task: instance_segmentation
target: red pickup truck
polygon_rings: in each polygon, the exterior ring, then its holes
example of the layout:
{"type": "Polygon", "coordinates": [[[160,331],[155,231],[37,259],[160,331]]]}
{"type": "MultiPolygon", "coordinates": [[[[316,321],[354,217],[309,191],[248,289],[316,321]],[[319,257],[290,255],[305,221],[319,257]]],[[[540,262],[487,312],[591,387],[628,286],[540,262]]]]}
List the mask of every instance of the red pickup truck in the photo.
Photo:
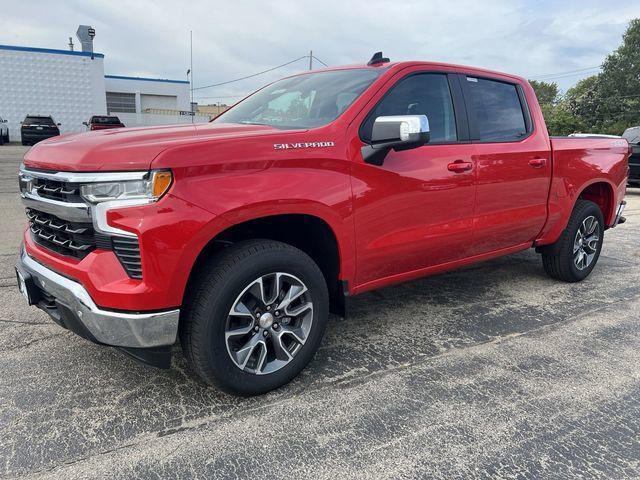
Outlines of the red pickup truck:
{"type": "Polygon", "coordinates": [[[168,368],[172,347],[178,338],[190,365],[204,381],[241,394],[258,394],[285,384],[302,370],[319,346],[330,312],[343,313],[344,297],[531,248],[541,254],[543,267],[551,277],[568,282],[583,280],[595,268],[606,230],[621,222],[628,171],[629,146],[624,139],[550,138],[532,87],[520,77],[475,68],[427,62],[390,63],[378,54],[367,64],[309,72],[285,78],[262,88],[207,124],[118,129],[62,136],[39,143],[26,154],[19,173],[21,194],[29,221],[17,270],[20,288],[28,301],[46,311],[59,324],[92,341],[116,347],[149,364],[168,368]]]}

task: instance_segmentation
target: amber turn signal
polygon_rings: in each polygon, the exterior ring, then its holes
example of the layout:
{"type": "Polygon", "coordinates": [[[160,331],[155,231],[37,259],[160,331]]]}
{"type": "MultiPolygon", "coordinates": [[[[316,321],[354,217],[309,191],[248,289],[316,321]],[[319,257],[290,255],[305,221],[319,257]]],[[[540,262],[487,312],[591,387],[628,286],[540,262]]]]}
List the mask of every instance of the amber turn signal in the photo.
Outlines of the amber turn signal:
{"type": "Polygon", "coordinates": [[[158,199],[165,194],[171,185],[172,181],[172,173],[169,171],[158,171],[153,173],[152,182],[152,194],[154,198],[158,199]]]}

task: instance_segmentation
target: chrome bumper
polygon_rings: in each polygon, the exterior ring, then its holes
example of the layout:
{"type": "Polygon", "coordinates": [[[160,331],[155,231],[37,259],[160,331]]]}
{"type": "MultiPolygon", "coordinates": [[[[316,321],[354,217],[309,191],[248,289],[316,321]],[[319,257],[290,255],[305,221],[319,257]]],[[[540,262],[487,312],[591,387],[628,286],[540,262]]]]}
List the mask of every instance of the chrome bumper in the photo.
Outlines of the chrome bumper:
{"type": "Polygon", "coordinates": [[[82,285],[59,274],[39,263],[29,256],[23,249],[19,264],[16,268],[23,274],[27,273],[37,287],[55,298],[56,302],[69,309],[97,342],[113,346],[135,348],[147,348],[171,345],[175,342],[178,329],[179,309],[150,313],[134,313],[118,312],[100,309],[94,302],[87,291],[82,285]]]}

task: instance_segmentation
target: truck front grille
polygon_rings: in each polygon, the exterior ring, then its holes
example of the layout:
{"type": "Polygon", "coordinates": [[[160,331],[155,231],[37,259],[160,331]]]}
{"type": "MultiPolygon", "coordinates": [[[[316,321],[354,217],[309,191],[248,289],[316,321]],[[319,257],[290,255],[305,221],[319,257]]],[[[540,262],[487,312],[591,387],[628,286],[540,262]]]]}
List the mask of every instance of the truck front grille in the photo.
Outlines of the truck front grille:
{"type": "Polygon", "coordinates": [[[43,246],[60,254],[77,258],[82,259],[96,247],[94,231],[92,223],[73,223],[59,218],[53,215],[28,208],[26,212],[29,222],[30,228],[34,241],[43,246]]]}
{"type": "Polygon", "coordinates": [[[142,279],[142,270],[139,243],[137,237],[111,237],[94,232],[93,223],[76,223],[67,221],[50,214],[27,208],[26,212],[29,222],[31,234],[35,242],[44,247],[66,256],[82,259],[89,253],[97,248],[105,250],[113,250],[128,275],[132,278],[142,279]]]}
{"type": "Polygon", "coordinates": [[[142,269],[139,242],[137,237],[107,235],[95,230],[89,206],[81,196],[81,180],[67,181],[70,177],[54,172],[23,169],[20,175],[20,188],[24,198],[31,236],[38,245],[64,256],[75,258],[80,260],[96,249],[113,251],[129,278],[142,279],[142,269]],[[67,207],[72,214],[67,216],[67,207]]]}
{"type": "Polygon", "coordinates": [[[77,184],[42,178],[35,178],[32,180],[34,189],[37,190],[39,196],[50,199],[71,203],[77,203],[82,202],[80,195],[80,186],[77,184]]]}

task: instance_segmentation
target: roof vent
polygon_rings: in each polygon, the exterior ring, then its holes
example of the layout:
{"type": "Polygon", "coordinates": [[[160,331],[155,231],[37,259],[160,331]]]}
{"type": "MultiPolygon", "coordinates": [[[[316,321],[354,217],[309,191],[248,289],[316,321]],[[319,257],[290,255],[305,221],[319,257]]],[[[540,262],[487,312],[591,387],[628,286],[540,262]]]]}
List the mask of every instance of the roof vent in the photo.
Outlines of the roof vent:
{"type": "Polygon", "coordinates": [[[77,30],[76,35],[81,44],[82,51],[85,52],[93,53],[93,39],[95,36],[95,30],[90,26],[84,25],[80,25],[77,30]]]}
{"type": "Polygon", "coordinates": [[[390,62],[390,58],[384,58],[382,52],[376,52],[371,58],[367,64],[369,66],[377,66],[390,62]]]}

